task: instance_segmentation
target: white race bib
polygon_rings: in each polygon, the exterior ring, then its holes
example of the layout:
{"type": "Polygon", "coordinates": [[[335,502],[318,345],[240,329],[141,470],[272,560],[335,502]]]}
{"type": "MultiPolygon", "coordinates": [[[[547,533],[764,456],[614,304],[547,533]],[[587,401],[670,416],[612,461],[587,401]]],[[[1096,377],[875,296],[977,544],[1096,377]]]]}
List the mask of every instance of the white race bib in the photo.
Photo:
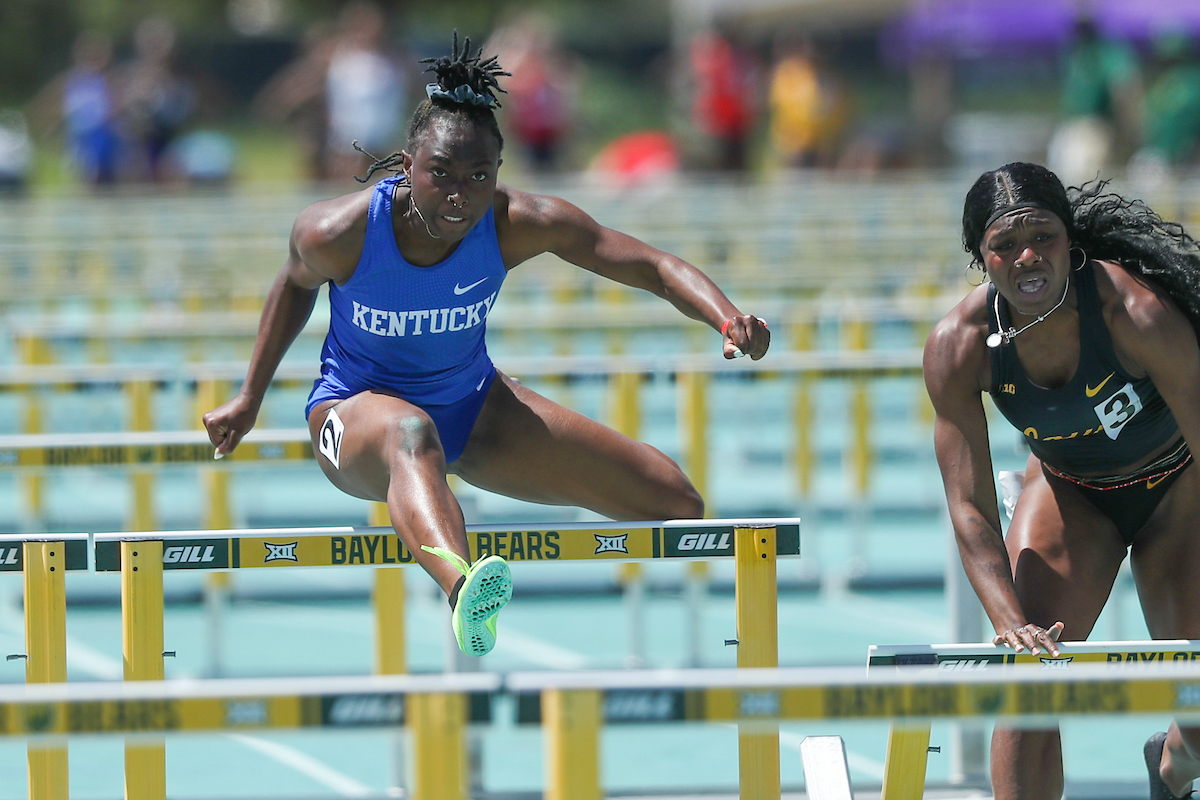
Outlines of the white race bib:
{"type": "Polygon", "coordinates": [[[1135,391],[1132,383],[1128,383],[1094,408],[1096,414],[1109,438],[1115,440],[1126,423],[1142,410],[1141,400],[1135,391]]]}

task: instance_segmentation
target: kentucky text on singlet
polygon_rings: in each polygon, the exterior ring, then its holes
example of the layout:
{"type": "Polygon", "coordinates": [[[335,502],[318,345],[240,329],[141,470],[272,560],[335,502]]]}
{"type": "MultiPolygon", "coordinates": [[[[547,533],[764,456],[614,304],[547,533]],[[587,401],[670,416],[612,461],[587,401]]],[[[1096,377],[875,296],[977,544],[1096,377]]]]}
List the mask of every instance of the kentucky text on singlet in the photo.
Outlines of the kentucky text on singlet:
{"type": "Polygon", "coordinates": [[[507,273],[500,254],[492,208],[469,232],[450,257],[431,267],[418,267],[407,262],[399,252],[393,231],[392,212],[394,189],[398,176],[379,181],[372,196],[362,254],[352,277],[342,287],[330,282],[331,323],[322,351],[322,375],[353,390],[388,389],[417,404],[450,404],[470,394],[490,374],[492,366],[485,347],[486,321],[507,273]]]}
{"type": "MultiPolygon", "coordinates": [[[[990,349],[992,372],[992,397],[998,409],[1023,434],[1035,456],[1061,471],[1078,475],[1104,474],[1136,463],[1178,437],[1178,425],[1149,377],[1133,378],[1120,365],[1104,320],[1092,265],[1076,272],[1080,339],[1079,363],[1073,378],[1061,388],[1049,389],[1031,383],[1022,368],[1014,345],[1006,344],[990,349]]],[[[989,332],[997,331],[995,315],[996,289],[993,285],[988,288],[989,332]]],[[[999,298],[1000,315],[1005,330],[1010,326],[1007,303],[999,298]]]]}

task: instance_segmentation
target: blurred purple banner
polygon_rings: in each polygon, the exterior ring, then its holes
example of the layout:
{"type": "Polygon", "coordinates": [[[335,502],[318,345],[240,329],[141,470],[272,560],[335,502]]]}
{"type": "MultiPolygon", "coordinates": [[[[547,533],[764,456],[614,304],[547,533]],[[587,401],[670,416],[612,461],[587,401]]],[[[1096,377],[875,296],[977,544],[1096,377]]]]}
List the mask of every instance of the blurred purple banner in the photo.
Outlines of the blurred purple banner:
{"type": "Polygon", "coordinates": [[[1195,35],[1200,34],[1200,0],[1095,0],[1091,3],[1080,3],[1073,0],[918,0],[884,34],[884,49],[891,58],[905,62],[928,52],[959,57],[1005,55],[1047,47],[1058,48],[1070,39],[1080,12],[1091,18],[1102,35],[1141,42],[1166,33],[1185,32],[1195,35]]]}

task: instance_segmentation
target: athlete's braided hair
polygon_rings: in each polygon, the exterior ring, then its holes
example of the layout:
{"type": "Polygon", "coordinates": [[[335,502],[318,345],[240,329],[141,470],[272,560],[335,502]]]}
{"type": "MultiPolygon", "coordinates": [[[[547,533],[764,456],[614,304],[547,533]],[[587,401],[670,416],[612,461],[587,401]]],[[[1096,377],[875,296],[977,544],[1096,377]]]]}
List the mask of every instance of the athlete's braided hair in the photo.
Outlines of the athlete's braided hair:
{"type": "Polygon", "coordinates": [[[1165,220],[1142,201],[1105,191],[1109,180],[1095,180],[1067,189],[1053,172],[1039,165],[1017,162],[983,174],[966,194],[963,219],[963,246],[977,261],[981,260],[980,246],[988,219],[1008,206],[1027,204],[1046,209],[1056,214],[1065,224],[1071,243],[1082,247],[1089,258],[1115,261],[1131,272],[1149,278],[1163,288],[1184,313],[1200,337],[1200,244],[1178,223],[1165,220]]]}
{"type": "MultiPolygon", "coordinates": [[[[451,55],[421,59],[420,63],[429,65],[425,71],[434,73],[436,80],[426,86],[427,97],[420,102],[410,119],[407,132],[408,147],[415,147],[426,134],[435,119],[450,116],[460,117],[490,132],[496,139],[501,151],[504,141],[493,108],[501,107],[495,92],[507,93],[499,86],[498,77],[512,74],[502,70],[496,56],[482,59],[482,47],[472,56],[470,37],[465,38],[460,51],[458,36],[455,29],[451,55]]],[[[402,161],[402,153],[396,152],[380,160],[364,150],[355,142],[353,147],[374,160],[364,177],[355,179],[365,183],[374,172],[381,169],[398,172],[396,168],[402,161]]]]}
{"type": "Polygon", "coordinates": [[[1128,199],[1116,193],[1105,192],[1109,180],[1095,180],[1071,189],[1075,231],[1074,242],[1084,248],[1090,257],[1118,262],[1129,271],[1147,277],[1163,288],[1189,319],[1200,337],[1200,244],[1187,233],[1180,223],[1165,220],[1139,199],[1128,199]]]}

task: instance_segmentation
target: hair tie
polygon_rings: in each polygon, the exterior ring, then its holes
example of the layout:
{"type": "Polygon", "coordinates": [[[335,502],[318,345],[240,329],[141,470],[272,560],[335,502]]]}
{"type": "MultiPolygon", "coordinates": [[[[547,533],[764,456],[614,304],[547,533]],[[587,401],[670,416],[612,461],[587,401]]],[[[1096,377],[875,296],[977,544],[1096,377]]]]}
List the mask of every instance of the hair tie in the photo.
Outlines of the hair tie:
{"type": "Polygon", "coordinates": [[[472,105],[484,107],[490,107],[497,104],[495,98],[489,93],[479,93],[466,84],[457,85],[451,92],[443,89],[436,83],[431,83],[426,86],[427,96],[431,99],[443,99],[461,105],[472,105]]]}

